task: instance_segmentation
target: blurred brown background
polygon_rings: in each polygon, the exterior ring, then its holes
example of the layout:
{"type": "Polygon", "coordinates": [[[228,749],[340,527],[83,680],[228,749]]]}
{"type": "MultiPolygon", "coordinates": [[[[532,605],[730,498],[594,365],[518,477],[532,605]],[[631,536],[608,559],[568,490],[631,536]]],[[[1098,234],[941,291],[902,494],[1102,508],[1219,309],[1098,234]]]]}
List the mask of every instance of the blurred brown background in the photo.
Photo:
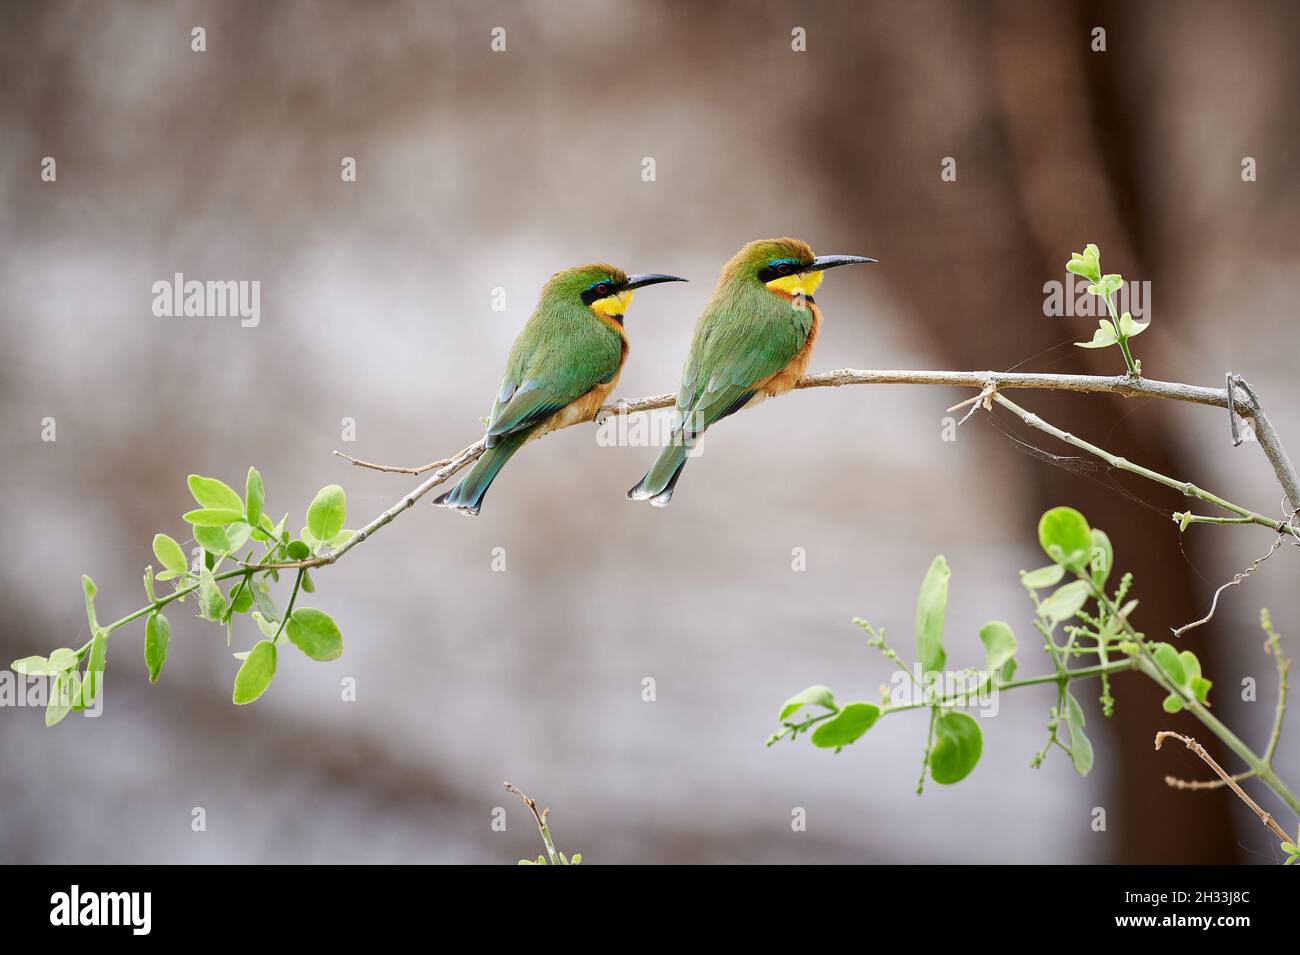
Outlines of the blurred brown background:
{"type": "MultiPolygon", "coordinates": [[[[822,251],[876,255],[882,265],[832,273],[818,297],[828,317],[813,365],[1118,372],[1119,354],[1071,348],[1096,322],[1043,316],[1043,282],[1061,278],[1070,251],[1097,241],[1106,269],[1153,282],[1152,329],[1136,343],[1147,376],[1219,386],[1230,368],[1255,384],[1283,437],[1300,449],[1294,370],[1300,10],[1285,3],[532,3],[5,3],[0,48],[0,404],[3,408],[3,660],[85,640],[78,575],[94,577],[103,619],[135,609],[154,532],[183,536],[188,471],[239,483],[251,462],[268,482],[268,510],[300,518],[317,486],[344,483],[354,527],[393,503],[413,480],[350,469],[331,449],[402,464],[443,456],[477,436],[510,343],[552,271],[592,259],[687,275],[694,283],[643,292],[628,319],[635,347],[619,391],[628,397],[673,389],[693,324],[721,262],[747,239],[793,233],[822,251]],[[189,278],[261,280],[262,323],[153,317],[151,284],[180,270],[189,278]],[[357,157],[358,182],[340,182],[341,157],[357,157]],[[43,156],[57,158],[57,183],[39,181],[43,156]],[[207,29],[207,53],[190,51],[192,27],[207,29]],[[957,182],[940,181],[942,158],[957,159],[957,182]],[[792,28],[806,28],[807,53],[791,52],[792,28]],[[40,441],[43,417],[57,419],[57,442],[40,441]],[[1258,182],[1241,181],[1245,156],[1258,160],[1258,182]],[[341,443],[342,419],[357,420],[357,442],[341,443]],[[489,49],[495,26],[507,28],[506,52],[489,49]],[[1092,28],[1106,28],[1106,52],[1090,50],[1092,28]],[[641,181],[642,158],[656,159],[657,181],[641,181]]],[[[890,671],[848,621],[858,613],[886,626],[909,652],[915,591],[932,555],[945,552],[953,569],[949,659],[977,664],[979,624],[1005,618],[1018,630],[1024,673],[1044,668],[1015,571],[1040,564],[1033,527],[1045,506],[1072,503],[1112,534],[1120,567],[1137,571],[1138,624],[1153,634],[1202,615],[1216,586],[1268,548],[1265,530],[1172,525],[1177,496],[1123,479],[1149,505],[1022,453],[981,414],[945,443],[942,424],[961,391],[884,386],[804,392],[726,421],[663,513],[622,500],[654,452],[597,446],[594,428],[574,428],[530,447],[503,473],[476,522],[422,504],[319,577],[315,598],[345,632],[344,658],[326,666],[286,653],[270,694],[246,709],[228,702],[236,664],[216,628],[173,608],[171,657],[159,685],[148,687],[136,627],[112,638],[105,716],[44,729],[39,711],[0,709],[0,861],[511,861],[541,848],[522,807],[499,789],[507,778],[549,805],[559,845],[594,862],[1272,862],[1276,840],[1228,796],[1169,791],[1164,775],[1203,776],[1188,753],[1150,751],[1155,728],[1200,729],[1160,713],[1158,694],[1135,677],[1116,680],[1117,717],[1105,722],[1087,693],[1098,767],[1080,780],[1059,750],[1036,772],[1027,763],[1044,738],[1050,688],[1007,694],[985,729],[985,758],[966,782],[913,795],[925,720],[893,717],[838,757],[801,743],[763,749],[781,700],[813,681],[869,698],[890,671]],[[807,809],[808,832],[791,832],[792,808],[807,809]],[[1107,809],[1107,831],[1090,831],[1093,807],[1107,809]],[[357,680],[357,702],[339,700],[344,677],[357,680]],[[192,808],[205,808],[207,832],[190,831],[192,808]],[[508,831],[491,831],[495,806],[507,808],[508,831]],[[807,572],[791,572],[794,547],[807,551],[807,572]]],[[[1024,393],[1017,401],[1112,450],[1271,514],[1281,495],[1257,446],[1230,447],[1226,414],[1150,401],[1024,393]]],[[[1295,551],[1286,548],[1225,597],[1215,623],[1185,638],[1215,681],[1215,711],[1262,749],[1276,689],[1255,616],[1267,604],[1297,655],[1295,551]],[[1240,702],[1244,677],[1260,681],[1259,702],[1240,702]]],[[[1283,775],[1300,775],[1293,724],[1279,754],[1283,775]]]]}

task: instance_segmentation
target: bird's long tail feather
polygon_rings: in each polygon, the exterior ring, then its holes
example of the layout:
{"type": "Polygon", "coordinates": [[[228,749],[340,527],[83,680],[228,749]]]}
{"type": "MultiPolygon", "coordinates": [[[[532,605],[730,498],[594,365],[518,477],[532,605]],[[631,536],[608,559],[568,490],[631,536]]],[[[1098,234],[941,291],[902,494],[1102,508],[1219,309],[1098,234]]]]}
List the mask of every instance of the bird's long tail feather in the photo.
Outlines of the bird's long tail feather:
{"type": "Polygon", "coordinates": [[[434,500],[435,505],[451,508],[471,517],[479,513],[484,496],[504,465],[527,440],[529,430],[508,435],[500,439],[496,445],[485,450],[468,474],[452,489],[434,500]]]}
{"type": "Polygon", "coordinates": [[[654,507],[666,507],[670,502],[677,482],[685,465],[691,449],[690,442],[684,442],[675,434],[673,443],[664,448],[659,457],[639,483],[626,493],[629,500],[648,500],[654,507]]]}

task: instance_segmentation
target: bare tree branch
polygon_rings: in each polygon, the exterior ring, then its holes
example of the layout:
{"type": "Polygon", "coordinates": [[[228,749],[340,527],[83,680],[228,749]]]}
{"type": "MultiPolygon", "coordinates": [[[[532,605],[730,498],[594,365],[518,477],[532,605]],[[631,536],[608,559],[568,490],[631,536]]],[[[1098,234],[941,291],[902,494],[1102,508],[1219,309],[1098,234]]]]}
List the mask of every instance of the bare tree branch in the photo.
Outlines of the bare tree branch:
{"type": "MultiPolygon", "coordinates": [[[[1288,500],[1300,501],[1300,481],[1252,388],[1238,376],[1229,376],[1234,388],[1230,401],[1229,390],[1125,376],[1102,376],[990,371],[864,370],[846,368],[806,376],[795,385],[796,390],[862,384],[912,384],[976,388],[979,393],[965,404],[988,408],[994,400],[1013,411],[1029,424],[1101,457],[1116,467],[1135,473],[1232,512],[1244,523],[1257,523],[1284,534],[1300,535],[1287,521],[1271,519],[1196,488],[1119,458],[1050,425],[999,395],[1000,390],[1025,389],[1111,394],[1127,397],[1154,397],[1234,410],[1251,420],[1260,443],[1288,500]]],[[[434,472],[393,507],[360,529],[348,542],[330,554],[295,562],[244,565],[246,570],[305,569],[331,564],[432,490],[475,461],[485,450],[481,439],[450,457],[417,466],[396,466],[363,461],[337,451],[333,452],[357,466],[384,472],[416,475],[434,472]]],[[[621,399],[598,410],[593,418],[598,424],[613,416],[634,414],[675,406],[675,395],[667,393],[631,399],[621,399]]]]}
{"type": "Polygon", "coordinates": [[[1182,742],[1208,765],[1223,781],[1260,819],[1268,828],[1284,842],[1291,842],[1290,837],[1265,809],[1259,806],[1237,783],[1236,779],[1228,774],[1195,739],[1170,731],[1160,731],[1155,738],[1155,749],[1158,751],[1166,738],[1174,738],[1182,742]]]}

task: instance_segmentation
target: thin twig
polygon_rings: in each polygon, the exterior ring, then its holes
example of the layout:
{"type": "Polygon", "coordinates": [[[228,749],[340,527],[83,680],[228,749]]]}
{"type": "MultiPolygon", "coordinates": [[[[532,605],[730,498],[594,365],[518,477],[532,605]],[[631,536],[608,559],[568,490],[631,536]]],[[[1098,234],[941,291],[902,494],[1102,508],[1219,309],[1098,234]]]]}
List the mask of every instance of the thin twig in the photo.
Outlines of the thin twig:
{"type": "MultiPolygon", "coordinates": [[[[1165,782],[1169,787],[1180,790],[1193,791],[1200,791],[1221,789],[1226,785],[1226,781],[1222,779],[1208,780],[1187,780],[1170,775],[1165,775],[1165,782]]],[[[1254,778],[1256,774],[1252,771],[1245,771],[1229,777],[1235,782],[1241,782],[1254,778]]]]}
{"type": "Polygon", "coordinates": [[[1278,672],[1279,694],[1275,710],[1274,721],[1267,747],[1263,757],[1266,764],[1270,765],[1278,746],[1287,707],[1288,687],[1288,679],[1291,662],[1283,653],[1280,636],[1272,625],[1271,615],[1267,609],[1261,609],[1260,616],[1261,626],[1268,636],[1265,645],[1265,653],[1271,652],[1275,659],[1278,672]]]}
{"type": "Polygon", "coordinates": [[[549,808],[539,810],[538,804],[519,789],[506,781],[503,787],[518,796],[522,800],[532,813],[547,850],[552,865],[561,865],[554,843],[545,820],[549,815],[549,808]]]}
{"type": "Polygon", "coordinates": [[[1233,447],[1239,447],[1243,441],[1240,432],[1233,394],[1233,373],[1229,371],[1225,374],[1228,398],[1228,413],[1230,424],[1230,431],[1233,447]]]}
{"type": "Polygon", "coordinates": [[[993,400],[1015,413],[1024,423],[1094,455],[1113,467],[1140,476],[1178,491],[1185,496],[1199,499],[1282,534],[1290,534],[1300,538],[1300,533],[1287,522],[1268,517],[1235,504],[1190,483],[1178,480],[1127,460],[1060,429],[1014,403],[1001,394],[996,394],[993,400]]]}
{"type": "MultiPolygon", "coordinates": [[[[1226,582],[1215,590],[1210,609],[1204,617],[1177,628],[1172,628],[1173,637],[1181,637],[1184,633],[1208,623],[1215,615],[1220,596],[1226,589],[1238,585],[1256,571],[1263,562],[1273,555],[1287,538],[1286,534],[1278,534],[1268,552],[1256,559],[1245,570],[1234,575],[1232,579],[1226,582]]],[[[1294,513],[1291,518],[1294,522],[1294,513]]]]}
{"type": "Polygon", "coordinates": [[[1170,737],[1177,739],[1201,758],[1248,807],[1254,812],[1267,827],[1284,842],[1291,842],[1290,837],[1265,809],[1261,807],[1237,784],[1236,780],[1225,771],[1195,739],[1170,731],[1159,731],[1155,738],[1155,749],[1159,750],[1164,740],[1170,737]]]}
{"type": "Polygon", "coordinates": [[[483,442],[479,441],[466,447],[393,506],[361,528],[341,546],[328,554],[299,561],[279,563],[246,564],[243,569],[251,571],[290,569],[306,569],[333,564],[345,554],[413,505],[435,487],[443,483],[456,473],[476,460],[484,452],[483,442]]]}
{"type": "Polygon", "coordinates": [[[446,458],[423,465],[414,467],[386,465],[364,461],[351,456],[336,449],[333,454],[347,460],[354,465],[365,468],[385,472],[418,475],[449,464],[454,458],[446,458]]]}

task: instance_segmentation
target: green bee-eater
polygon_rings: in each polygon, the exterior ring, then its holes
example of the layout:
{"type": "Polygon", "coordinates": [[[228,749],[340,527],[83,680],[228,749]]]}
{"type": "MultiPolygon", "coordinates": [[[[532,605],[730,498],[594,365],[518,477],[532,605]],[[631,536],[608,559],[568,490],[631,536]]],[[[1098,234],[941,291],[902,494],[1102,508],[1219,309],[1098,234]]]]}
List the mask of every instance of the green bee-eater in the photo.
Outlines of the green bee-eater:
{"type": "Polygon", "coordinates": [[[478,514],[486,491],[509,458],[527,441],[555,429],[592,418],[615,387],[630,347],[623,320],[636,288],[666,282],[687,281],[676,276],[653,273],[628,275],[610,264],[590,264],[557,273],[543,288],[538,305],[512,346],[505,373],[491,413],[484,442],[486,450],[463,480],[433,503],[471,515],[478,514]]]}
{"type": "Polygon", "coordinates": [[[753,241],[742,248],[722,269],[716,289],[696,325],[676,401],[676,418],[670,442],[641,481],[627,493],[630,500],[649,500],[654,506],[667,506],[694,442],[715,422],[747,406],[788,391],[804,375],[820,329],[822,314],[813,297],[827,269],[849,264],[876,262],[872,258],[842,255],[815,256],[808,243],[792,238],[753,241]]]}

